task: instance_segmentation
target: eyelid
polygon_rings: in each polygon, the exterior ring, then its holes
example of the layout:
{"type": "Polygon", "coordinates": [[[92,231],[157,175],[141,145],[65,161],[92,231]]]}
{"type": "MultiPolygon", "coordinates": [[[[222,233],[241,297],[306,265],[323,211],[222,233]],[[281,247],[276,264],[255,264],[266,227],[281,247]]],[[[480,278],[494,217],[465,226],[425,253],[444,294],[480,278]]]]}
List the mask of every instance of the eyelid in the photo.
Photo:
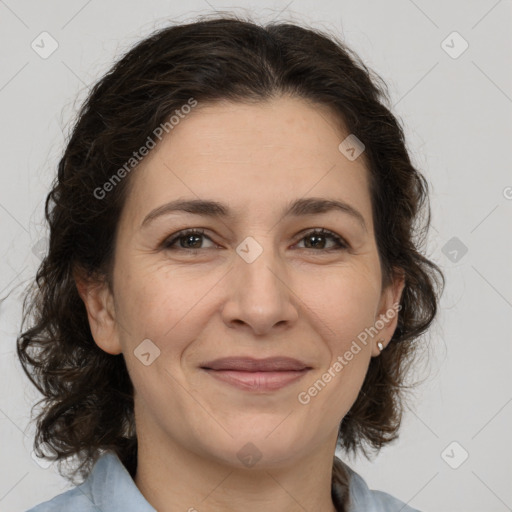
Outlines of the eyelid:
{"type": "MultiPolygon", "coordinates": [[[[301,241],[308,236],[316,234],[317,235],[323,235],[331,238],[335,243],[337,247],[334,250],[347,250],[351,248],[350,244],[346,240],[343,236],[342,236],[333,231],[329,230],[325,228],[309,228],[302,231],[297,235],[298,238],[296,243],[301,241]]],[[[333,249],[327,249],[319,250],[311,249],[312,251],[321,252],[325,252],[332,251],[333,249]]]]}
{"type": "MultiPolygon", "coordinates": [[[[308,236],[315,235],[323,235],[332,239],[336,245],[336,247],[328,249],[312,249],[306,248],[303,250],[309,250],[315,252],[329,252],[335,250],[350,250],[351,246],[344,237],[331,230],[324,228],[317,227],[304,229],[296,235],[296,240],[293,245],[295,245],[308,236]]],[[[164,249],[172,250],[172,248],[180,238],[191,235],[201,236],[208,239],[215,244],[211,237],[206,234],[206,230],[203,228],[185,228],[174,233],[165,238],[159,245],[164,249]]],[[[211,248],[189,249],[179,247],[178,250],[188,252],[196,252],[202,250],[209,249],[211,248]]]]}
{"type": "MultiPolygon", "coordinates": [[[[169,248],[177,242],[181,238],[189,235],[193,235],[202,236],[209,239],[213,242],[209,236],[205,232],[206,230],[202,228],[185,228],[165,237],[159,245],[164,249],[169,248]]],[[[197,250],[199,249],[188,249],[190,251],[197,250]]],[[[184,251],[187,251],[187,249],[179,248],[184,251]]]]}

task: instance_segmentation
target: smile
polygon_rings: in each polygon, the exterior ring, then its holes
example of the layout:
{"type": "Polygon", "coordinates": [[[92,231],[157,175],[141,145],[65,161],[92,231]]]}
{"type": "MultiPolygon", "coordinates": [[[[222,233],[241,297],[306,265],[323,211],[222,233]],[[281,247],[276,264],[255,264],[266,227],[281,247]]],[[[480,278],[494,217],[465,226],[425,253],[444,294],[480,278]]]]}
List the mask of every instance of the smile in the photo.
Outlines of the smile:
{"type": "Polygon", "coordinates": [[[209,375],[216,379],[233,386],[246,391],[275,391],[301,379],[311,368],[301,370],[271,371],[254,371],[220,370],[204,369],[209,375]]]}

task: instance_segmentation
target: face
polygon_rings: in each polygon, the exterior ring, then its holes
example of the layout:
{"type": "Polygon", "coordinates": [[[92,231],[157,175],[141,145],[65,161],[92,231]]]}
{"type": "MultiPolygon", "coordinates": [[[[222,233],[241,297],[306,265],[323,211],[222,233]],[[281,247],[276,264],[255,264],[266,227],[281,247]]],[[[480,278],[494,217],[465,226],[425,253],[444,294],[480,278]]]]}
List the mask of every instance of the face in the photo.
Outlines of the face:
{"type": "Polygon", "coordinates": [[[346,135],[328,111],[296,98],[282,98],[256,105],[226,103],[198,107],[171,131],[131,175],[130,191],[119,222],[116,244],[112,296],[105,287],[89,295],[83,293],[95,342],[109,354],[123,353],[135,390],[135,411],[138,431],[206,458],[240,466],[244,454],[261,456],[261,464],[273,465],[297,460],[326,443],[333,450],[339,424],[357,397],[372,357],[378,355],[377,340],[389,341],[396,326],[396,318],[378,323],[379,333],[361,343],[362,335],[397,304],[404,284],[395,280],[386,290],[381,287],[382,276],[374,233],[367,171],[362,156],[351,162],[337,148],[346,135]],[[296,359],[305,370],[286,370],[278,364],[273,371],[247,372],[239,368],[210,369],[217,358],[257,358],[286,357],[296,359]],[[214,202],[218,205],[189,204],[186,211],[161,207],[177,200],[214,202]],[[322,207],[318,201],[338,201],[341,207],[322,207]]]}

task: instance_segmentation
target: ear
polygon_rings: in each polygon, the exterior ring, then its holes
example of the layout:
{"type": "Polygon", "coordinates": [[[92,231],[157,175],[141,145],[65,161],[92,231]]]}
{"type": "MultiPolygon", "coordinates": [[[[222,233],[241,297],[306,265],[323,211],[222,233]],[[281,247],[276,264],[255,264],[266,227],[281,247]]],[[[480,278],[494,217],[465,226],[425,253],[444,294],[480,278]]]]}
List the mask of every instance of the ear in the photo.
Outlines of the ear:
{"type": "Polygon", "coordinates": [[[378,341],[382,343],[384,349],[390,341],[397,327],[400,306],[400,302],[405,283],[405,276],[402,270],[395,270],[392,280],[387,287],[383,289],[377,315],[375,319],[375,326],[379,332],[374,337],[372,351],[372,356],[378,356],[381,352],[377,345],[378,341]]]}
{"type": "Polygon", "coordinates": [[[83,273],[76,271],[73,273],[78,292],[86,308],[90,327],[93,338],[98,347],[110,354],[115,355],[120,354],[122,350],[118,335],[113,296],[109,286],[105,279],[99,278],[85,277],[83,273]]]}

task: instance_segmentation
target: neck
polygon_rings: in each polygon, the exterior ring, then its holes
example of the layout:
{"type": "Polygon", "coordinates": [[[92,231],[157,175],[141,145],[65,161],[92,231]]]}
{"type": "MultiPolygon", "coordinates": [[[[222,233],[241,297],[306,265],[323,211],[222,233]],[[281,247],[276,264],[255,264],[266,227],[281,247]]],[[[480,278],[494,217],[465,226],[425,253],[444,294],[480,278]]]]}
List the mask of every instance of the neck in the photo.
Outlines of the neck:
{"type": "Polygon", "coordinates": [[[293,459],[286,464],[265,465],[260,463],[250,468],[234,467],[195,451],[188,450],[183,446],[164,436],[157,440],[152,438],[150,443],[146,442],[148,437],[138,428],[138,455],[135,483],[148,502],[159,512],[169,512],[177,510],[220,512],[233,512],[242,509],[246,512],[302,512],[306,510],[316,510],[328,512],[336,512],[331,495],[331,486],[333,466],[333,451],[331,443],[318,447],[311,453],[293,459]]]}

